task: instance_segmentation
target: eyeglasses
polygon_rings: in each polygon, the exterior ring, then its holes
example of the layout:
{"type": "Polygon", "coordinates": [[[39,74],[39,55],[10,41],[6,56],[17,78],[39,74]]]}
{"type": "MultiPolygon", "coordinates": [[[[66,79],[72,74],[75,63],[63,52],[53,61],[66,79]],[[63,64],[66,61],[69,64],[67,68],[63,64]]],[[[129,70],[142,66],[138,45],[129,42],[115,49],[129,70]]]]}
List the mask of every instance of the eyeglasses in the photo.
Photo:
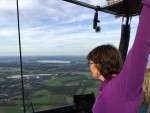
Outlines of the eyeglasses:
{"type": "Polygon", "coordinates": [[[91,67],[92,64],[98,64],[93,62],[88,62],[88,66],[91,67]]]}

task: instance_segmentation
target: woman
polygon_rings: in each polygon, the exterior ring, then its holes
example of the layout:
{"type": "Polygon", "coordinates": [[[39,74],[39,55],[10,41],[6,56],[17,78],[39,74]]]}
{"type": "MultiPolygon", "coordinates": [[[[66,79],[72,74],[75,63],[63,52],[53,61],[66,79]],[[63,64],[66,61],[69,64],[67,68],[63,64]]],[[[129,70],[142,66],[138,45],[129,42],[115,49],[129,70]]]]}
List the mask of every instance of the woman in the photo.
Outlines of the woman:
{"type": "Polygon", "coordinates": [[[145,73],[143,86],[142,90],[143,88],[143,96],[141,104],[139,108],[139,109],[138,113],[150,113],[150,68],[147,68],[145,71],[145,73]]]}
{"type": "Polygon", "coordinates": [[[93,109],[93,113],[136,113],[138,112],[138,108],[142,98],[142,85],[144,78],[144,72],[146,67],[148,55],[150,52],[150,0],[144,0],[142,2],[143,4],[143,8],[141,14],[138,28],[135,40],[133,46],[128,55],[125,62],[123,67],[122,68],[122,63],[119,52],[118,52],[116,48],[110,45],[105,45],[99,46],[94,49],[88,54],[87,58],[90,65],[91,72],[93,73],[93,77],[94,77],[102,81],[99,94],[98,95],[94,104],[93,109]]]}

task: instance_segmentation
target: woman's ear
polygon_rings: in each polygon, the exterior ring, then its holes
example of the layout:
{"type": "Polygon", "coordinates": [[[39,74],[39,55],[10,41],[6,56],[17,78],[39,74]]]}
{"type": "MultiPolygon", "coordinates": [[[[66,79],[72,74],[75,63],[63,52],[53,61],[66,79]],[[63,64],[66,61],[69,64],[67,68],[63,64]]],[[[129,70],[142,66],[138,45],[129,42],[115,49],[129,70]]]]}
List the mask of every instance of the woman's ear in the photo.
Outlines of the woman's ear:
{"type": "Polygon", "coordinates": [[[102,64],[97,63],[99,64],[96,64],[97,69],[100,71],[102,66],[100,65],[102,64]]]}
{"type": "Polygon", "coordinates": [[[97,75],[101,76],[101,65],[100,64],[96,64],[97,70],[98,70],[97,75]]]}

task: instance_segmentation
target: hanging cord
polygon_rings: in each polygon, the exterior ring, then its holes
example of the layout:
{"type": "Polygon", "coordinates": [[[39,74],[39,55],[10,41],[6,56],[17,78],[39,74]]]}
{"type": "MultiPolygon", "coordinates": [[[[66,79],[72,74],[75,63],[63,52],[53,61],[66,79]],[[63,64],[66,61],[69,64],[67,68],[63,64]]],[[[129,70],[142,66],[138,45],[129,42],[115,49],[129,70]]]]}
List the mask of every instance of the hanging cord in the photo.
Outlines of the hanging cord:
{"type": "Polygon", "coordinates": [[[20,62],[21,74],[21,81],[22,89],[22,93],[23,103],[24,113],[26,112],[25,106],[25,102],[24,91],[24,86],[23,75],[22,62],[22,58],[21,45],[20,31],[20,27],[19,16],[19,9],[18,0],[16,0],[17,6],[17,17],[18,27],[18,31],[19,45],[20,58],[20,62]]]}

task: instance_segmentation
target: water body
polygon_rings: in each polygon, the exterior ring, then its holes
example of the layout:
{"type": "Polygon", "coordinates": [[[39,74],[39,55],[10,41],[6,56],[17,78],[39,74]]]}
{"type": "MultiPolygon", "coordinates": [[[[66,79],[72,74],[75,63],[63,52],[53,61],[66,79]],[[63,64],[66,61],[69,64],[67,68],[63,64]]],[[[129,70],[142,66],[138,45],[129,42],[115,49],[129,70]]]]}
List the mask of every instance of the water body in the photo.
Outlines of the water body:
{"type": "Polygon", "coordinates": [[[66,64],[71,63],[71,61],[61,60],[39,60],[36,62],[41,63],[58,63],[65,64],[68,63],[66,64]]]}
{"type": "MultiPolygon", "coordinates": [[[[40,76],[55,76],[59,74],[31,74],[29,75],[23,75],[23,77],[30,78],[31,77],[40,78],[40,76]]],[[[21,78],[21,75],[12,75],[14,76],[5,77],[7,78],[14,79],[21,78]]]]}

